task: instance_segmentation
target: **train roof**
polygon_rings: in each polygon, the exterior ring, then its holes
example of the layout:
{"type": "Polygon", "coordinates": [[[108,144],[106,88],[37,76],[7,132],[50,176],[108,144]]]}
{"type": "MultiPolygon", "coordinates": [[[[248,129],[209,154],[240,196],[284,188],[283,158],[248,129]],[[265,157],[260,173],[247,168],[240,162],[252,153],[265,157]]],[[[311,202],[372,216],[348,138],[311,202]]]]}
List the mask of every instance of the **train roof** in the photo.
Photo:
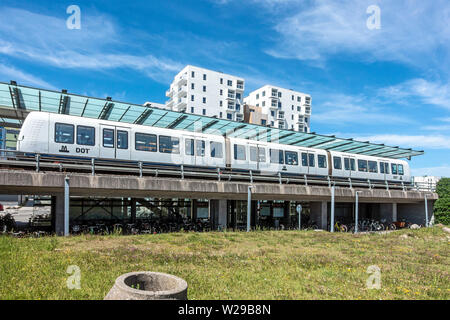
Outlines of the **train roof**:
{"type": "Polygon", "coordinates": [[[0,126],[20,127],[27,114],[32,111],[40,111],[99,119],[171,129],[247,139],[276,143],[294,146],[319,149],[395,159],[408,158],[424,154],[424,151],[372,143],[368,141],[360,141],[321,134],[300,132],[286,129],[281,129],[199,115],[177,112],[149,105],[145,106],[112,100],[111,98],[101,99],[69,93],[65,89],[60,92],[18,85],[14,82],[8,83],[0,82],[0,126]]]}

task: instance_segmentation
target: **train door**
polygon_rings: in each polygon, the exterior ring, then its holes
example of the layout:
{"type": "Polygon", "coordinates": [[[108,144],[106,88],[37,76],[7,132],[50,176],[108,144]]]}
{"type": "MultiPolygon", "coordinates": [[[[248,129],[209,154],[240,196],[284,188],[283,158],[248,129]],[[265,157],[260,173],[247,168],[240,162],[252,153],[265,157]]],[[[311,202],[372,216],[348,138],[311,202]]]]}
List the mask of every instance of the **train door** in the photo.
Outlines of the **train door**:
{"type": "Polygon", "coordinates": [[[184,139],[184,153],[182,158],[183,160],[183,164],[186,165],[190,165],[195,166],[196,163],[195,158],[195,137],[191,136],[185,136],[184,139]]]}
{"type": "Polygon", "coordinates": [[[200,138],[195,139],[195,165],[198,166],[206,167],[208,164],[206,156],[207,154],[206,147],[207,147],[206,143],[206,139],[203,139],[199,137],[200,138]]]}
{"type": "Polygon", "coordinates": [[[308,152],[308,171],[310,175],[318,175],[316,154],[311,152],[308,152]]]}
{"type": "Polygon", "coordinates": [[[248,144],[249,156],[249,170],[263,171],[268,169],[266,155],[266,149],[263,145],[259,144],[250,143],[248,144]]]}
{"type": "Polygon", "coordinates": [[[100,125],[100,158],[112,159],[131,160],[130,153],[130,128],[119,127],[108,125],[100,125]]]}

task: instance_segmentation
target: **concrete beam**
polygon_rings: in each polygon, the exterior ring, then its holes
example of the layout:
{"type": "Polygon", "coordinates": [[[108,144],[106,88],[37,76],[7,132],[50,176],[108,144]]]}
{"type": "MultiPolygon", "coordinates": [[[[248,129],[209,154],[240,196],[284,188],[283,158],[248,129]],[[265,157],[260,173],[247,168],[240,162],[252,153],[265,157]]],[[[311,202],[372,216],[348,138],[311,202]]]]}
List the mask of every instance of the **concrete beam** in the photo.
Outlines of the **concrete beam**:
{"type": "MultiPolygon", "coordinates": [[[[63,192],[65,175],[69,175],[71,196],[131,197],[136,198],[156,197],[167,198],[224,199],[237,200],[246,200],[249,183],[228,181],[181,179],[158,177],[145,177],[101,174],[93,176],[88,173],[77,173],[41,172],[13,170],[0,170],[0,194],[39,194],[52,195],[63,192]]],[[[289,184],[265,183],[253,183],[252,200],[324,201],[329,201],[331,194],[330,188],[323,186],[309,186],[289,184]]],[[[374,189],[354,189],[336,187],[335,192],[336,202],[354,202],[356,190],[361,191],[359,195],[360,202],[387,203],[423,203],[425,193],[413,190],[409,191],[374,189]]],[[[436,193],[427,193],[430,203],[439,197],[436,193]]]]}

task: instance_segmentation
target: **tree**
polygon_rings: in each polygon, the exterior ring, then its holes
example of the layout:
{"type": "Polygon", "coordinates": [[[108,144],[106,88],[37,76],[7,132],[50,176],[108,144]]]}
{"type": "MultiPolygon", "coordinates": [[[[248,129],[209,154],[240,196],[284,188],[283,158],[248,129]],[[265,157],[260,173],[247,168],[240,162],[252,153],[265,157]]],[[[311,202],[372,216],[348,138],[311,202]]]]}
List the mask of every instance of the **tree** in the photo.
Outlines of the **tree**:
{"type": "Polygon", "coordinates": [[[450,178],[442,178],[438,183],[436,187],[436,191],[439,195],[439,199],[435,202],[434,209],[435,220],[437,223],[441,223],[446,225],[450,225],[450,178]]]}

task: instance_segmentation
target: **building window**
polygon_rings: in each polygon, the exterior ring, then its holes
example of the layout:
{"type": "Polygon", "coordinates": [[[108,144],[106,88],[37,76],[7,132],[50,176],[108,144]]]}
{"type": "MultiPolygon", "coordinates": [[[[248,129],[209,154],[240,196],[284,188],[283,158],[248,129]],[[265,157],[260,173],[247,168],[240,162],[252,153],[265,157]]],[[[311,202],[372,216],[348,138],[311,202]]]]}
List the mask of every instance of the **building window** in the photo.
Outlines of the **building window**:
{"type": "Polygon", "coordinates": [[[265,95],[265,91],[262,91],[262,95],[264,98],[265,95]]]}
{"type": "Polygon", "coordinates": [[[191,107],[191,113],[194,113],[194,107],[191,107]]]}
{"type": "Polygon", "coordinates": [[[221,99],[220,103],[220,107],[224,106],[223,105],[223,101],[221,99]]]}
{"type": "Polygon", "coordinates": [[[271,125],[273,128],[274,125],[274,121],[271,121],[271,125]]]}
{"type": "Polygon", "coordinates": [[[236,104],[236,111],[240,111],[240,105],[238,104],[236,104]]]}
{"type": "Polygon", "coordinates": [[[206,92],[206,86],[203,86],[203,92],[206,92]]]}
{"type": "Polygon", "coordinates": [[[223,91],[224,90],[220,89],[220,95],[223,95],[223,91]]]}
{"type": "Polygon", "coordinates": [[[202,113],[204,114],[202,115],[206,115],[206,109],[203,109],[202,113]]]}
{"type": "Polygon", "coordinates": [[[275,115],[275,111],[271,111],[271,116],[274,117],[275,115]]]}
{"type": "Polygon", "coordinates": [[[81,145],[94,146],[95,144],[95,129],[94,127],[90,127],[84,126],[79,125],[78,127],[77,125],[77,144],[81,145]]]}
{"type": "Polygon", "coordinates": [[[261,121],[261,125],[266,126],[267,122],[267,120],[263,119],[261,121]]]}
{"type": "Polygon", "coordinates": [[[74,126],[70,124],[56,123],[55,126],[55,142],[60,143],[73,144],[74,142],[74,126]]]}
{"type": "Polygon", "coordinates": [[[191,73],[191,77],[194,78],[195,78],[195,73],[193,70],[191,73]]]}
{"type": "Polygon", "coordinates": [[[297,101],[300,102],[301,102],[301,97],[299,97],[301,96],[297,97],[297,101]]]}
{"type": "Polygon", "coordinates": [[[282,93],[280,92],[278,92],[278,97],[281,98],[282,97],[282,93]]]}
{"type": "Polygon", "coordinates": [[[194,101],[194,95],[191,95],[191,101],[194,101]]]}
{"type": "Polygon", "coordinates": [[[194,89],[195,87],[194,83],[191,83],[191,89],[194,89]]]}
{"type": "Polygon", "coordinates": [[[256,107],[259,107],[259,103],[258,104],[257,102],[256,107]]]}
{"type": "Polygon", "coordinates": [[[294,102],[294,95],[292,95],[292,99],[294,102]]]}
{"type": "Polygon", "coordinates": [[[232,120],[232,114],[231,113],[227,113],[227,119],[232,120]]]}
{"type": "Polygon", "coordinates": [[[220,117],[221,119],[223,117],[223,113],[221,111],[219,115],[220,117]]]}
{"type": "Polygon", "coordinates": [[[206,80],[206,74],[203,74],[203,80],[206,80]]]}
{"type": "Polygon", "coordinates": [[[228,86],[232,86],[232,80],[228,80],[227,83],[228,86]]]}
{"type": "Polygon", "coordinates": [[[264,108],[265,105],[265,101],[262,101],[262,105],[264,108]]]}
{"type": "Polygon", "coordinates": [[[223,78],[220,78],[220,84],[223,84],[223,78]]]}
{"type": "Polygon", "coordinates": [[[300,112],[301,111],[301,107],[299,106],[297,106],[297,111],[300,112]]]}
{"type": "Polygon", "coordinates": [[[203,103],[206,103],[206,97],[203,97],[203,103]]]}
{"type": "Polygon", "coordinates": [[[256,94],[256,98],[258,101],[259,98],[259,94],[256,94]]]}

